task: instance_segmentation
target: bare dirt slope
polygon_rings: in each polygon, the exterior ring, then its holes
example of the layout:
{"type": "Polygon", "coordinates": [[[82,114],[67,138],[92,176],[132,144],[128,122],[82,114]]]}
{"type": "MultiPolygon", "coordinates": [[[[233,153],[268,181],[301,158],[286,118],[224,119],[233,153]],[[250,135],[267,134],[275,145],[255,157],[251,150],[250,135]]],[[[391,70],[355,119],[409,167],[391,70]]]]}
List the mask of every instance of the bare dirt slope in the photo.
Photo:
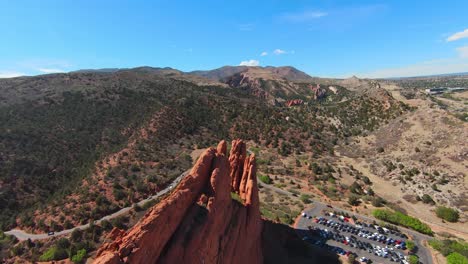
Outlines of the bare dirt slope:
{"type": "Polygon", "coordinates": [[[436,232],[445,231],[467,238],[466,227],[468,204],[468,140],[468,124],[460,120],[429,98],[420,97],[408,100],[400,94],[396,86],[384,87],[391,92],[394,97],[417,108],[390,122],[368,136],[355,137],[351,144],[337,148],[337,153],[343,163],[352,165],[371,179],[374,183],[374,191],[388,201],[397,204],[410,214],[430,224],[436,232]],[[461,217],[459,223],[445,223],[435,215],[435,209],[438,204],[458,209],[461,217]],[[425,193],[435,201],[435,205],[425,203],[418,201],[425,193]]]}

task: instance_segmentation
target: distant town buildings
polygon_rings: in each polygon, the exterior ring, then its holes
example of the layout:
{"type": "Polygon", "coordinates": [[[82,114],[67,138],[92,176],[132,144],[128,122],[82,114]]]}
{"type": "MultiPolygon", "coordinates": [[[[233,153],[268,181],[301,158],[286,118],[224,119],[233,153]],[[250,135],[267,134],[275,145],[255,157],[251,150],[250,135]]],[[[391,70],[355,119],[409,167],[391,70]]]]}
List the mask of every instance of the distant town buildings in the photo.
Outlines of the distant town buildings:
{"type": "Polygon", "coordinates": [[[439,88],[435,88],[425,89],[426,94],[432,95],[441,94],[445,92],[455,92],[460,91],[467,90],[468,88],[462,87],[454,87],[450,88],[443,87],[439,88]]]}

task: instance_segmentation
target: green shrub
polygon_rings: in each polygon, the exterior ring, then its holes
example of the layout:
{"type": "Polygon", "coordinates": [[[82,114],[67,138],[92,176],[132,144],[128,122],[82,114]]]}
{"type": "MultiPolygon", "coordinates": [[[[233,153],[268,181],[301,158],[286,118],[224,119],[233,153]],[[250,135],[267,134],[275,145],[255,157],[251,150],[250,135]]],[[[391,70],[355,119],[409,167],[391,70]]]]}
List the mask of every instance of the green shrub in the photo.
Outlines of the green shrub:
{"type": "Polygon", "coordinates": [[[454,209],[442,206],[438,206],[436,210],[436,216],[440,218],[450,222],[457,222],[459,218],[459,214],[458,211],[454,210],[454,209]]]}
{"type": "Polygon", "coordinates": [[[142,206],[143,209],[146,210],[153,206],[160,201],[157,199],[152,199],[154,200],[150,200],[144,203],[142,206]]]}
{"type": "Polygon", "coordinates": [[[71,257],[71,261],[75,263],[83,263],[86,258],[86,253],[87,255],[86,249],[80,249],[82,250],[78,250],[78,251],[75,255],[71,257]]]}
{"type": "Polygon", "coordinates": [[[355,195],[350,195],[348,199],[348,203],[353,206],[355,206],[359,205],[360,201],[359,202],[359,197],[355,195]]]}
{"type": "Polygon", "coordinates": [[[407,240],[406,242],[406,246],[409,251],[414,251],[414,250],[416,246],[414,242],[410,240],[407,240]]]}
{"type": "Polygon", "coordinates": [[[314,162],[315,163],[311,163],[309,166],[309,170],[311,170],[316,174],[322,174],[322,169],[318,164],[314,162]]]}
{"type": "Polygon", "coordinates": [[[272,183],[272,179],[267,175],[260,175],[259,178],[262,182],[266,184],[270,184],[272,183]]]}
{"type": "Polygon", "coordinates": [[[117,217],[110,220],[110,221],[114,227],[121,229],[125,229],[126,228],[125,221],[126,223],[126,219],[122,216],[118,217],[117,217]]]}
{"type": "Polygon", "coordinates": [[[384,203],[385,202],[383,198],[379,197],[376,197],[372,199],[371,204],[376,207],[382,207],[384,203]]]}
{"type": "Polygon", "coordinates": [[[81,240],[83,232],[82,230],[77,228],[78,229],[74,229],[71,234],[71,238],[70,236],[71,241],[72,241],[76,242],[81,240]]]}
{"type": "Polygon", "coordinates": [[[423,203],[428,204],[435,204],[434,199],[433,201],[432,197],[427,194],[424,194],[421,199],[422,199],[423,203]]]}
{"type": "Polygon", "coordinates": [[[310,200],[310,195],[305,194],[301,194],[300,196],[300,200],[305,204],[309,204],[313,201],[310,200]]]}
{"type": "Polygon", "coordinates": [[[431,247],[438,251],[445,256],[447,256],[452,253],[455,252],[460,254],[468,258],[468,243],[464,242],[447,239],[443,240],[439,240],[433,239],[428,242],[431,247]]]}
{"type": "Polygon", "coordinates": [[[45,261],[60,260],[64,259],[68,257],[66,250],[57,246],[54,246],[50,248],[39,257],[39,261],[45,261]]]}
{"type": "Polygon", "coordinates": [[[139,212],[143,210],[143,208],[137,203],[136,202],[133,206],[133,210],[136,212],[139,212]]]}
{"type": "Polygon", "coordinates": [[[468,264],[468,258],[456,252],[453,252],[447,256],[447,264],[468,264]]]}
{"type": "Polygon", "coordinates": [[[412,264],[418,264],[419,262],[419,257],[416,255],[410,255],[409,258],[409,263],[412,264]]]}
{"type": "Polygon", "coordinates": [[[120,189],[115,189],[114,187],[113,194],[114,196],[117,201],[119,201],[125,198],[126,196],[124,192],[120,189]]]}
{"type": "Polygon", "coordinates": [[[368,185],[372,184],[372,183],[368,177],[367,176],[363,176],[362,178],[361,176],[362,181],[366,184],[368,185]]]}
{"type": "Polygon", "coordinates": [[[137,172],[141,171],[141,168],[137,165],[139,164],[132,164],[131,167],[131,171],[133,172],[137,172]]]}
{"type": "Polygon", "coordinates": [[[383,209],[377,209],[373,211],[373,216],[381,220],[389,222],[395,224],[410,228],[419,232],[430,235],[433,235],[433,231],[431,230],[429,226],[423,223],[418,219],[411,217],[400,212],[393,212],[389,210],[383,209]]]}
{"type": "Polygon", "coordinates": [[[105,230],[108,231],[112,229],[113,227],[111,223],[107,220],[102,220],[100,223],[101,227],[105,230]]]}
{"type": "Polygon", "coordinates": [[[15,256],[19,256],[23,254],[24,250],[24,248],[20,245],[16,246],[15,246],[10,249],[11,255],[15,256]]]}
{"type": "Polygon", "coordinates": [[[56,243],[57,247],[61,248],[66,249],[70,247],[70,241],[66,238],[60,238],[56,243]]]}

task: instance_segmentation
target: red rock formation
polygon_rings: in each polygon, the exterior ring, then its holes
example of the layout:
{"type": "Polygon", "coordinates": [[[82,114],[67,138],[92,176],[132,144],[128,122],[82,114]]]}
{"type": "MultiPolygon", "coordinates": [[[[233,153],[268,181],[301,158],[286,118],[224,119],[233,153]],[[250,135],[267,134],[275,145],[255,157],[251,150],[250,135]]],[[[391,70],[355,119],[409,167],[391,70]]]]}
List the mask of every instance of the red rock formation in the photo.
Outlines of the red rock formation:
{"type": "Polygon", "coordinates": [[[237,88],[242,88],[247,89],[251,92],[250,93],[259,98],[265,99],[269,98],[270,94],[262,88],[262,85],[259,78],[253,78],[248,74],[243,72],[234,75],[227,79],[226,82],[229,86],[237,88]]]}
{"type": "Polygon", "coordinates": [[[255,156],[246,157],[246,145],[240,140],[233,141],[229,159],[226,155],[226,142],[222,140],[216,149],[210,148],[203,153],[191,171],[181,182],[172,194],[151,209],[138,224],[125,233],[121,233],[116,230],[112,231],[113,241],[102,246],[98,251],[95,263],[263,263],[261,240],[262,224],[259,207],[259,199],[256,178],[255,156]],[[241,202],[231,199],[231,190],[239,195],[241,202]]]}
{"type": "Polygon", "coordinates": [[[293,100],[289,100],[286,102],[286,106],[290,107],[298,105],[302,105],[303,104],[303,100],[299,99],[295,99],[293,100]]]}
{"type": "Polygon", "coordinates": [[[323,98],[326,94],[326,90],[321,88],[319,83],[318,85],[317,83],[317,86],[315,87],[311,85],[309,86],[312,91],[313,91],[314,95],[314,99],[317,100],[323,98]]]}

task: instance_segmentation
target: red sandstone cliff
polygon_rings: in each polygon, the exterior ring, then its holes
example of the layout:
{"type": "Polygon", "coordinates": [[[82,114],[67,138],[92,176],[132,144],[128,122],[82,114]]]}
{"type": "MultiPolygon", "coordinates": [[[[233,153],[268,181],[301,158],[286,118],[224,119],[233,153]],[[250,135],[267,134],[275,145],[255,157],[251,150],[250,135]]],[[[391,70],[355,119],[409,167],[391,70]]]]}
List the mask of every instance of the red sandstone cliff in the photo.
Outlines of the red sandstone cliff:
{"type": "Polygon", "coordinates": [[[140,222],[127,232],[112,231],[112,242],[105,244],[99,249],[95,263],[230,263],[263,263],[262,246],[262,221],[260,216],[258,191],[257,186],[255,156],[246,156],[246,146],[241,140],[235,140],[232,144],[229,159],[226,154],[226,142],[222,141],[216,149],[210,148],[202,154],[188,176],[181,182],[173,193],[150,210],[140,222]],[[231,192],[236,193],[240,198],[241,202],[231,199],[231,192]]]}

